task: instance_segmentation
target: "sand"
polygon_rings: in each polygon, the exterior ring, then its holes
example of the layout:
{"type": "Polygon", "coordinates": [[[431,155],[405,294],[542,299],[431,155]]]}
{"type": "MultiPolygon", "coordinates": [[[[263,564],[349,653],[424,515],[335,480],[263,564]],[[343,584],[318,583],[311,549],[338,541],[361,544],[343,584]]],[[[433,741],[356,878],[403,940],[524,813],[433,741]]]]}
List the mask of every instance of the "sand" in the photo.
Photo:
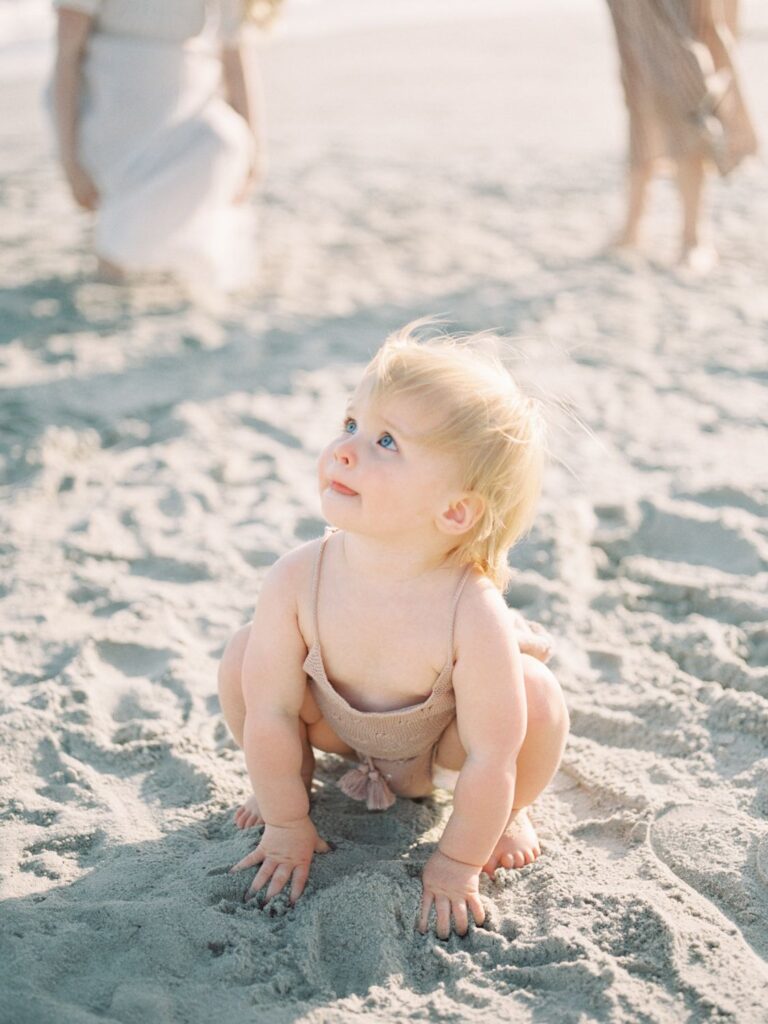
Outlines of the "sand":
{"type": "MultiPolygon", "coordinates": [[[[768,1002],[768,482],[766,467],[768,291],[768,171],[759,163],[712,189],[723,262],[704,282],[673,270],[675,196],[659,184],[649,233],[653,258],[626,264],[599,255],[620,211],[623,117],[607,15],[598,4],[542,15],[527,4],[509,15],[276,40],[263,56],[270,113],[270,180],[258,200],[263,258],[257,294],[226,302],[147,279],[128,291],[91,281],[85,224],[72,210],[48,152],[36,81],[21,79],[0,86],[0,353],[2,438],[0,1013],[2,1024],[311,1022],[396,1021],[644,1022],[765,1021],[768,1002]],[[389,330],[423,314],[443,314],[459,331],[494,327],[512,338],[521,376],[553,399],[553,463],[535,530],[516,552],[509,600],[558,636],[557,670],[572,710],[573,731],[561,772],[534,812],[546,853],[534,866],[482,883],[488,926],[446,943],[414,933],[421,868],[450,808],[444,795],[371,816],[335,789],[342,765],[329,757],[320,769],[314,817],[335,851],[317,860],[307,894],[293,911],[279,897],[267,911],[241,901],[248,879],[226,873],[257,838],[232,826],[231,811],[247,790],[242,757],[227,736],[215,697],[216,661],[230,633],[247,621],[266,569],[281,552],[321,532],[313,462],[365,360],[389,330]]],[[[768,35],[754,29],[743,44],[745,82],[763,138],[768,138],[768,35]]]]}

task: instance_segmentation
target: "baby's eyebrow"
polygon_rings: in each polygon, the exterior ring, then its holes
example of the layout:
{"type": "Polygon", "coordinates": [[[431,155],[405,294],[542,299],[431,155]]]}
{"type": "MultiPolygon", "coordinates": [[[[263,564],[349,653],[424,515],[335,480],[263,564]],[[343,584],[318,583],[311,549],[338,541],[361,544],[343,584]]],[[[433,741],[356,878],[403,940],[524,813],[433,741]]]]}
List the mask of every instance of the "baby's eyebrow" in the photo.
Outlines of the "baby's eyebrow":
{"type": "Polygon", "coordinates": [[[386,428],[393,433],[407,439],[415,437],[412,433],[386,419],[382,416],[381,421],[386,428]]]}
{"type": "MultiPolygon", "coordinates": [[[[380,422],[387,430],[406,439],[416,439],[417,435],[393,423],[384,417],[379,415],[380,422]]],[[[356,418],[356,413],[353,405],[348,405],[344,414],[346,418],[356,418]]]]}

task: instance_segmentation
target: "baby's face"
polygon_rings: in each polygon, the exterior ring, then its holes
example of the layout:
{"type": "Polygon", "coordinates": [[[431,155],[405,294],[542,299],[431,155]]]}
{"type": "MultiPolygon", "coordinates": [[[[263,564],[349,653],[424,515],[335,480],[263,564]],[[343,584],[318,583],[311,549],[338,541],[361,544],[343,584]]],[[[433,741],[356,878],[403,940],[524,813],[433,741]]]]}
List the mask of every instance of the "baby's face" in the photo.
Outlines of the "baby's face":
{"type": "Polygon", "coordinates": [[[435,528],[436,516],[451,504],[462,491],[461,473],[457,458],[449,453],[433,449],[425,442],[437,419],[422,400],[398,395],[372,400],[367,390],[360,388],[352,399],[339,434],[322,452],[319,462],[319,482],[323,514],[329,523],[347,531],[373,536],[420,536],[424,530],[435,528]]]}

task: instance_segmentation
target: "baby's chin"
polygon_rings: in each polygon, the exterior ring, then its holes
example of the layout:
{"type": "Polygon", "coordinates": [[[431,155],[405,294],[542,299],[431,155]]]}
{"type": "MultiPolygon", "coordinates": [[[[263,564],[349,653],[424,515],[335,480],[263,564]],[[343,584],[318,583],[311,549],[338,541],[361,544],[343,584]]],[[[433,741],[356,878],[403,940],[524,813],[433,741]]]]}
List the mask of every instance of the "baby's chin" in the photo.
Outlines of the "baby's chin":
{"type": "Polygon", "coordinates": [[[351,526],[356,517],[352,514],[358,511],[356,507],[358,502],[358,496],[345,495],[335,491],[331,487],[327,486],[322,489],[320,494],[322,515],[329,525],[341,529],[351,526]]]}

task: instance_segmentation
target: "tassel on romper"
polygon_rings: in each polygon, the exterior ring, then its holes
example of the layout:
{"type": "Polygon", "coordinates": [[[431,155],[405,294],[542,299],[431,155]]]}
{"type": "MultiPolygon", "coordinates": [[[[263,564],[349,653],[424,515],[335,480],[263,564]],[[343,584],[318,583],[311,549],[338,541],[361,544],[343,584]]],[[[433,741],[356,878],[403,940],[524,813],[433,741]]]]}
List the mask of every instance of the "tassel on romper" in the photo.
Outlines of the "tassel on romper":
{"type": "Polygon", "coordinates": [[[334,531],[327,531],[319,548],[313,574],[312,597],[314,624],[314,641],[303,664],[312,693],[323,716],[339,737],[355,750],[362,764],[347,772],[339,781],[339,787],[351,798],[365,802],[369,810],[384,810],[392,805],[398,792],[425,793],[431,790],[434,755],[440,737],[455,717],[455,698],[452,685],[454,622],[459,599],[471,567],[467,567],[457,584],[451,611],[447,660],[435,683],[431,694],[421,703],[390,711],[362,711],[352,706],[335,689],[328,678],[322,657],[318,626],[318,601],[322,560],[327,541],[334,531]]]}

